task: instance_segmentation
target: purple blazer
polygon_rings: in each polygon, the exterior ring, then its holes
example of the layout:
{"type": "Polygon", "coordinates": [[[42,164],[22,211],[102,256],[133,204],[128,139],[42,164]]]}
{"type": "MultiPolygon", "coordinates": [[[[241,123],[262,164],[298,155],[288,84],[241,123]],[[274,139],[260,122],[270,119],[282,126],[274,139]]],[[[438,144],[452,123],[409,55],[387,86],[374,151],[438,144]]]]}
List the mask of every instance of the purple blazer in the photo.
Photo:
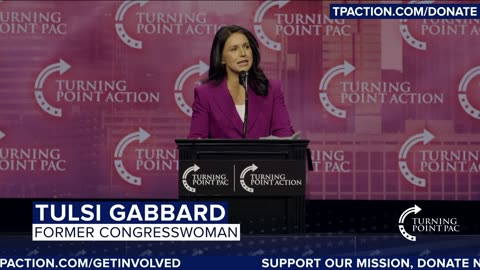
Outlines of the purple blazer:
{"type": "MultiPolygon", "coordinates": [[[[236,109],[235,105],[227,87],[227,83],[225,79],[220,85],[216,86],[207,83],[199,86],[194,89],[194,102],[192,108],[193,109],[190,133],[187,138],[242,138],[243,123],[236,109]]],[[[247,138],[258,138],[272,135],[281,137],[286,136],[291,136],[293,132],[288,113],[281,90],[279,81],[269,80],[269,93],[266,97],[258,96],[249,86],[248,93],[248,103],[247,138]]]]}

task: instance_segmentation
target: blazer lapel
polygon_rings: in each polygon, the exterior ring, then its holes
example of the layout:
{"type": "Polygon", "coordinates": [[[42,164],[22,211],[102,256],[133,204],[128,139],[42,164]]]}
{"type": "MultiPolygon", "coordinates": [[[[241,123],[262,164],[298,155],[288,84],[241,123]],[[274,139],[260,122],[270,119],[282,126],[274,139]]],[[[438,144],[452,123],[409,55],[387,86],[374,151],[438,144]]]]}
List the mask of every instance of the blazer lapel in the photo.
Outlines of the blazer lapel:
{"type": "Polygon", "coordinates": [[[235,107],[234,103],[227,87],[226,80],[225,80],[214,90],[216,90],[212,97],[214,97],[216,106],[219,108],[226,121],[233,127],[242,135],[243,123],[235,107]]]}
{"type": "Polygon", "coordinates": [[[247,132],[253,130],[255,123],[258,118],[259,115],[262,111],[266,98],[256,95],[254,91],[249,87],[248,98],[248,103],[249,101],[248,108],[248,115],[247,132]]]}

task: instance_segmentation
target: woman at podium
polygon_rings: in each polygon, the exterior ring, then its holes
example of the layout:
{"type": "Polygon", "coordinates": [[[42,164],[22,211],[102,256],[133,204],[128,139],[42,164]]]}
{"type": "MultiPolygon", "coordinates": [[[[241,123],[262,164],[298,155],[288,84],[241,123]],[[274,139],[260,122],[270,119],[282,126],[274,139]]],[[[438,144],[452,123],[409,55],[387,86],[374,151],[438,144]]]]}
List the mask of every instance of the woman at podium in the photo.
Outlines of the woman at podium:
{"type": "Polygon", "coordinates": [[[259,65],[260,61],[259,45],[252,33],[240,26],[231,25],[220,28],[214,38],[210,55],[210,63],[208,77],[202,84],[194,89],[194,98],[192,118],[189,138],[248,138],[255,139],[268,136],[287,137],[291,136],[293,132],[288,113],[284,100],[279,81],[268,79],[259,65]]]}

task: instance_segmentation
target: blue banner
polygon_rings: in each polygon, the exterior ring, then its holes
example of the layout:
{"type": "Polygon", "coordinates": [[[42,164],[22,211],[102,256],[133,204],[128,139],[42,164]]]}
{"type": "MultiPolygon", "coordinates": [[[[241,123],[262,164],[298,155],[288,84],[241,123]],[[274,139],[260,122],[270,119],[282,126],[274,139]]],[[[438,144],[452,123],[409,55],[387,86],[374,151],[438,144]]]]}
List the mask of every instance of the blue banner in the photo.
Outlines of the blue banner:
{"type": "Polygon", "coordinates": [[[118,223],[131,224],[181,223],[228,223],[228,208],[226,202],[181,202],[127,201],[116,202],[106,201],[62,201],[58,202],[46,201],[38,201],[32,203],[33,224],[71,223],[94,224],[118,223]]]}
{"type": "Polygon", "coordinates": [[[480,259],[473,257],[434,257],[430,258],[390,257],[292,257],[263,257],[241,256],[230,257],[224,256],[172,257],[147,256],[149,257],[52,257],[23,258],[19,257],[0,257],[0,268],[47,269],[61,268],[66,269],[187,269],[198,269],[221,270],[225,269],[238,270],[247,269],[251,270],[262,269],[367,269],[439,269],[472,269],[480,267],[480,259]]]}
{"type": "Polygon", "coordinates": [[[134,242],[130,241],[114,242],[33,242],[29,236],[0,236],[0,269],[12,269],[16,268],[29,269],[53,269],[57,266],[64,269],[119,269],[120,264],[124,269],[161,268],[188,269],[190,270],[201,269],[215,270],[220,269],[354,269],[469,269],[478,268],[479,263],[480,237],[471,235],[457,236],[425,236],[415,242],[408,241],[399,235],[358,235],[332,236],[304,234],[288,236],[243,236],[240,242],[221,242],[209,241],[192,243],[179,241],[159,242],[134,242]]]}

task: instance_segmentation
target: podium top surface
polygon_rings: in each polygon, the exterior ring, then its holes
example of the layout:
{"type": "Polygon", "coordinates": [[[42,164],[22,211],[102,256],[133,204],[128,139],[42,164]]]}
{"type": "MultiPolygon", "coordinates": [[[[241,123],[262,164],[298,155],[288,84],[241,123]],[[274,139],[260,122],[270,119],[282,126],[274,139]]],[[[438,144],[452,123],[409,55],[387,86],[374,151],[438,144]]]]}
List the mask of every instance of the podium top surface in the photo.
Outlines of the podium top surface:
{"type": "Polygon", "coordinates": [[[178,146],[205,145],[265,145],[301,145],[307,146],[310,140],[301,140],[279,139],[175,139],[175,141],[178,146]]]}

